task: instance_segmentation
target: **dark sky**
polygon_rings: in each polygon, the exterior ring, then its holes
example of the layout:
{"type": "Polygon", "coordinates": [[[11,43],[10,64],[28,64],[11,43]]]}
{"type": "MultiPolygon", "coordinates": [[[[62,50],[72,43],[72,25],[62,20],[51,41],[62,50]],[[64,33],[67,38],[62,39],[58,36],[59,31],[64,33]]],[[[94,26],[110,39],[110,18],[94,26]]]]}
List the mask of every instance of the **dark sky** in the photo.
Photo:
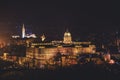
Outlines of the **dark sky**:
{"type": "Polygon", "coordinates": [[[49,35],[54,35],[58,37],[61,35],[62,37],[66,28],[70,29],[69,30],[73,35],[74,36],[79,36],[80,34],[85,35],[83,34],[94,32],[92,33],[103,32],[109,32],[118,30],[120,25],[120,7],[118,3],[116,2],[101,2],[97,1],[92,2],[91,0],[85,1],[87,0],[82,0],[78,2],[73,1],[59,2],[60,1],[55,2],[51,2],[51,0],[43,2],[39,1],[36,2],[35,0],[31,1],[21,1],[23,0],[17,1],[19,0],[13,1],[10,0],[6,1],[1,1],[0,4],[0,36],[7,33],[8,34],[16,33],[18,29],[16,28],[22,25],[24,23],[27,28],[31,29],[33,33],[35,33],[40,34],[45,33],[49,35]]]}

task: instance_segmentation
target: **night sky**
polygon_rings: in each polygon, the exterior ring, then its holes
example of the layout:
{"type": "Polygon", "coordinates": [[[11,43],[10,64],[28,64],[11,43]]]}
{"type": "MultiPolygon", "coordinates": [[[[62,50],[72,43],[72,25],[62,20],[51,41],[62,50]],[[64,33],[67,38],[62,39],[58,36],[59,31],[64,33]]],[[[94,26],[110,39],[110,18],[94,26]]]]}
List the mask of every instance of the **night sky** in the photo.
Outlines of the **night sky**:
{"type": "Polygon", "coordinates": [[[72,1],[66,1],[62,2],[56,1],[58,2],[51,2],[51,0],[43,2],[39,1],[36,2],[35,0],[31,1],[21,1],[23,0],[17,1],[18,0],[14,1],[9,0],[7,1],[1,1],[0,4],[0,36],[11,34],[18,34],[20,31],[20,26],[24,23],[28,30],[33,33],[40,34],[40,35],[44,33],[50,37],[62,37],[67,27],[74,37],[79,37],[82,35],[89,33],[95,33],[100,32],[98,33],[107,32],[117,31],[119,30],[120,22],[120,7],[118,3],[116,2],[102,2],[96,1],[98,2],[92,2],[91,0],[85,1],[82,0],[78,2],[72,1]]]}

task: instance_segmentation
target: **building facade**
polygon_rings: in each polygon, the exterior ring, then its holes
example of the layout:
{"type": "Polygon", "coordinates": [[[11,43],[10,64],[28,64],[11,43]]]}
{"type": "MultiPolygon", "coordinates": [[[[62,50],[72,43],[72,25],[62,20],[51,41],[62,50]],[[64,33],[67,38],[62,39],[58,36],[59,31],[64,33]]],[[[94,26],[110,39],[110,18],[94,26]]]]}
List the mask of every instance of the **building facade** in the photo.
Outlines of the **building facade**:
{"type": "Polygon", "coordinates": [[[72,38],[70,32],[66,31],[64,34],[63,41],[55,41],[47,42],[41,41],[43,42],[37,42],[31,43],[31,44],[28,48],[27,46],[26,55],[26,60],[30,62],[31,64],[28,65],[31,66],[35,66],[40,67],[42,65],[52,64],[56,64],[57,61],[59,65],[61,63],[63,65],[77,64],[77,56],[80,54],[95,54],[96,50],[96,49],[95,45],[91,44],[91,42],[76,42],[72,41],[72,38]],[[58,53],[61,56],[59,57],[58,58],[58,53]]]}

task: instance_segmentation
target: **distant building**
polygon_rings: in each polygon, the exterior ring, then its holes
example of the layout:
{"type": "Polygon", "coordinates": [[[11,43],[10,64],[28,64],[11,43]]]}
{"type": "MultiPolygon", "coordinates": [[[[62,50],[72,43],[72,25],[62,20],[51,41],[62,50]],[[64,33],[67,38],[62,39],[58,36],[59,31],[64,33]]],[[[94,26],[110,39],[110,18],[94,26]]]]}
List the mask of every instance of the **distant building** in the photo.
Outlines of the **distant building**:
{"type": "Polygon", "coordinates": [[[64,33],[64,36],[63,43],[68,44],[72,43],[72,39],[71,34],[68,30],[64,33]]]}
{"type": "Polygon", "coordinates": [[[41,40],[44,41],[46,38],[44,34],[41,36],[41,40]]]}
{"type": "Polygon", "coordinates": [[[70,32],[66,31],[64,34],[63,41],[55,41],[47,42],[43,41],[39,42],[32,42],[30,46],[28,47],[27,48],[26,54],[26,58],[29,62],[30,61],[34,60],[35,63],[33,63],[37,66],[39,66],[39,64],[54,64],[55,57],[59,52],[62,55],[61,60],[63,63],[64,61],[63,65],[67,63],[70,64],[68,63],[72,64],[76,64],[77,61],[76,58],[79,54],[86,54],[84,53],[90,54],[94,54],[96,53],[96,49],[95,45],[91,44],[91,42],[76,42],[72,41],[72,37],[70,32]]]}
{"type": "Polygon", "coordinates": [[[31,33],[26,33],[26,30],[24,24],[22,26],[21,32],[21,36],[17,35],[12,35],[12,38],[17,38],[15,39],[20,38],[37,38],[37,36],[35,34],[31,33]]]}
{"type": "Polygon", "coordinates": [[[22,35],[21,33],[22,36],[16,35],[12,35],[11,40],[11,44],[18,45],[24,45],[28,47],[31,42],[35,40],[35,38],[36,38],[38,37],[34,34],[30,33],[31,34],[26,34],[26,30],[24,25],[23,23],[21,31],[22,35]]]}

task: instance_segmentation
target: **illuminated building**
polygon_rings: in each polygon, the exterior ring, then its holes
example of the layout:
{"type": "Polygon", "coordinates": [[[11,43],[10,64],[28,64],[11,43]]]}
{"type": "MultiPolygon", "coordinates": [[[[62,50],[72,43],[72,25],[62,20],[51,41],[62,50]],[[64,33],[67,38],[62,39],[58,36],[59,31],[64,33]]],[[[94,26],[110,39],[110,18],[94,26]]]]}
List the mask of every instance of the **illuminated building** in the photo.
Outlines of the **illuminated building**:
{"type": "Polygon", "coordinates": [[[45,37],[44,33],[41,37],[41,40],[44,41],[46,37],[45,37]]]}
{"type": "Polygon", "coordinates": [[[20,38],[20,36],[18,35],[13,35],[12,38],[20,38]]]}
{"type": "Polygon", "coordinates": [[[24,45],[28,47],[30,42],[34,41],[36,37],[37,38],[38,37],[34,34],[32,33],[28,33],[27,35],[26,30],[24,25],[23,23],[21,32],[22,34],[21,33],[22,37],[21,37],[18,35],[12,35],[11,38],[11,44],[18,45],[24,45]]]}
{"type": "Polygon", "coordinates": [[[35,34],[26,34],[26,38],[37,38],[35,34]]]}
{"type": "Polygon", "coordinates": [[[115,62],[112,58],[111,60],[111,56],[108,52],[107,54],[104,54],[104,60],[110,64],[114,64],[115,62]]]}
{"type": "Polygon", "coordinates": [[[35,34],[26,34],[26,31],[23,23],[22,30],[22,38],[37,38],[35,34]]]}
{"type": "Polygon", "coordinates": [[[3,53],[3,59],[6,60],[7,58],[8,53],[3,53]]]}
{"type": "MultiPolygon", "coordinates": [[[[22,38],[37,38],[38,37],[34,34],[32,33],[28,33],[27,35],[26,30],[24,24],[23,24],[21,32],[22,34],[22,38]]],[[[15,39],[20,38],[21,38],[19,35],[12,35],[12,38],[17,38],[15,39]]]]}
{"type": "Polygon", "coordinates": [[[63,41],[59,41],[43,42],[45,41],[39,42],[32,42],[30,46],[28,47],[27,48],[26,55],[26,59],[28,62],[32,63],[29,65],[32,66],[33,66],[33,64],[37,66],[38,68],[41,65],[52,64],[50,65],[55,64],[60,64],[60,62],[62,66],[67,65],[73,64],[77,64],[77,59],[76,57],[80,54],[94,54],[96,53],[96,49],[95,45],[94,45],[90,42],[76,42],[72,41],[72,38],[70,32],[66,31],[64,34],[63,41]],[[58,61],[55,61],[55,57],[59,52],[61,56],[61,60],[58,59],[58,61]],[[35,62],[33,63],[30,62],[33,61],[35,62]]]}
{"type": "Polygon", "coordinates": [[[72,39],[71,34],[68,30],[64,33],[64,36],[63,43],[68,44],[72,43],[72,39]]]}

